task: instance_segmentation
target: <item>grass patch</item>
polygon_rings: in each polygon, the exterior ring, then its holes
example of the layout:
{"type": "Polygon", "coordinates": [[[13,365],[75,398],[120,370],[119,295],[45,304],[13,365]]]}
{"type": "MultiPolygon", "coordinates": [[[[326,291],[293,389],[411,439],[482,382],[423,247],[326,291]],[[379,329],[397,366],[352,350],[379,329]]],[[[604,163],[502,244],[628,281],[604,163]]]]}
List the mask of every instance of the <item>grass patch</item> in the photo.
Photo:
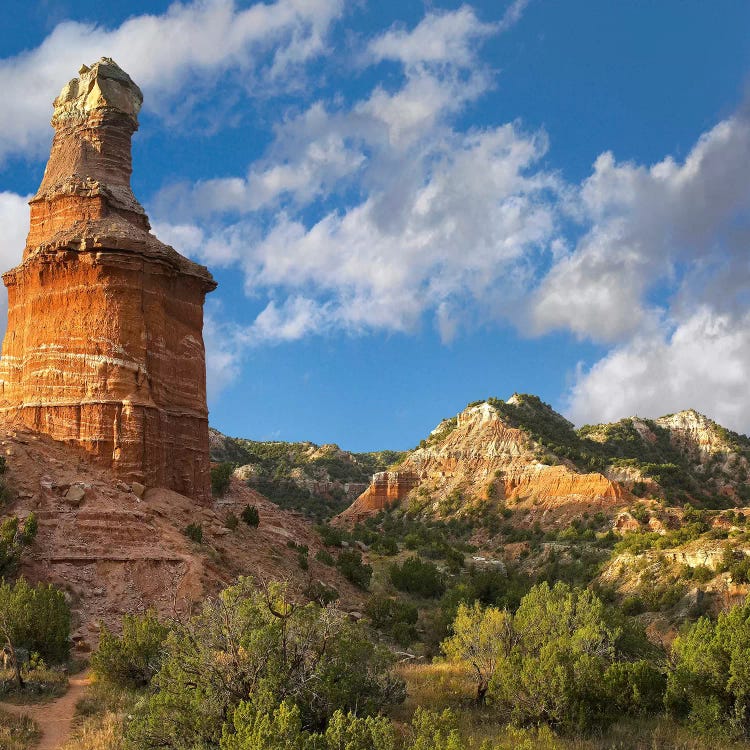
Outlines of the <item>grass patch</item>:
{"type": "Polygon", "coordinates": [[[38,741],[41,735],[36,724],[28,717],[24,716],[18,717],[0,709],[0,750],[27,750],[33,747],[38,741]]]}
{"type": "MultiPolygon", "coordinates": [[[[6,702],[21,705],[48,701],[64,695],[68,687],[68,678],[62,671],[46,668],[40,668],[22,672],[25,685],[23,689],[19,689],[12,670],[0,670],[0,699],[6,702]]],[[[0,750],[4,749],[0,745],[0,750]]]]}

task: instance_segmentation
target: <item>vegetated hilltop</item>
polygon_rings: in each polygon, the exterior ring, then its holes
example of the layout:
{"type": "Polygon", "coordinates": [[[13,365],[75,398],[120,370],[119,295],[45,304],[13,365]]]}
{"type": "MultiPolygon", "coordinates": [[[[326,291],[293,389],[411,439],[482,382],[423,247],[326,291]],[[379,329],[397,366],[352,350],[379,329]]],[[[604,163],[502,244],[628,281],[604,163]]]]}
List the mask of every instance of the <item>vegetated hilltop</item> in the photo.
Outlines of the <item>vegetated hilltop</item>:
{"type": "Polygon", "coordinates": [[[187,614],[196,603],[219,591],[240,575],[253,574],[259,581],[272,578],[288,580],[292,590],[301,594],[324,585],[340,593],[342,608],[359,608],[362,594],[333,567],[318,562],[314,555],[324,547],[310,522],[297,514],[282,509],[236,479],[229,481],[223,493],[205,506],[170,490],[123,483],[105,468],[94,465],[84,451],[31,431],[0,424],[0,448],[6,464],[0,499],[0,521],[17,516],[23,523],[33,512],[38,528],[34,541],[23,554],[20,573],[32,581],[50,582],[66,591],[73,610],[75,640],[86,644],[96,640],[99,620],[118,628],[122,614],[138,612],[151,606],[164,616],[187,614]],[[242,514],[248,506],[258,513],[242,514]]]}
{"type": "Polygon", "coordinates": [[[573,425],[534,395],[516,394],[506,401],[493,398],[471,404],[457,416],[442,421],[418,447],[406,455],[395,473],[376,478],[371,487],[342,516],[353,521],[377,511],[393,500],[408,497],[409,508],[441,517],[491,512],[499,504],[518,505],[529,509],[529,520],[544,525],[566,523],[584,511],[628,506],[641,496],[680,506],[686,503],[709,508],[737,507],[750,499],[750,486],[747,482],[750,439],[730,431],[692,410],[650,420],[634,417],[611,424],[588,426],[576,430],[573,425]],[[378,487],[378,482],[391,485],[388,497],[378,487]]]}
{"type": "MultiPolygon", "coordinates": [[[[410,549],[426,560],[434,559],[448,581],[468,575],[470,580],[488,568],[506,581],[491,584],[505,593],[486,601],[512,601],[511,594],[533,582],[562,580],[577,586],[592,586],[650,627],[655,638],[672,637],[679,624],[704,612],[717,611],[746,597],[750,580],[750,510],[746,506],[750,441],[691,410],[653,420],[634,418],[578,429],[535,396],[516,394],[506,401],[491,399],[471,404],[454,418],[444,420],[393,471],[376,474],[369,488],[333,522],[353,539],[372,545],[373,552],[400,556],[410,549]]],[[[371,556],[376,581],[379,575],[378,558],[371,556]]]]}
{"type": "Polygon", "coordinates": [[[234,464],[235,476],[283,508],[299,510],[315,520],[326,520],[344,509],[366,489],[372,475],[401,459],[404,453],[395,451],[384,451],[365,453],[351,453],[334,444],[318,445],[311,442],[255,441],[247,439],[228,437],[211,428],[209,437],[211,458],[213,462],[234,464]]]}

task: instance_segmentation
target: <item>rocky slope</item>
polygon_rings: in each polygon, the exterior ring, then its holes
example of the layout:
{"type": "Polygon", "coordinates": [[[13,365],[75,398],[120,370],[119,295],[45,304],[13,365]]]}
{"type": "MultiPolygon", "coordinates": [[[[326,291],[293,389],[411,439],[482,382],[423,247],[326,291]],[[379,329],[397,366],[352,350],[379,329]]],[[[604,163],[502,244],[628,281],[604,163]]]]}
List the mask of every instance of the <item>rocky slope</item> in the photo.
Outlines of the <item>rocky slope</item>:
{"type": "Polygon", "coordinates": [[[516,394],[506,401],[492,399],[472,404],[454,418],[442,421],[422,444],[406,456],[394,473],[376,475],[370,486],[338,519],[345,523],[357,522],[398,501],[406,501],[410,510],[438,517],[461,516],[500,506],[525,510],[525,524],[564,525],[581,514],[606,510],[610,516],[643,498],[716,507],[740,506],[746,501],[750,487],[747,483],[750,440],[727,430],[692,410],[652,420],[633,418],[613,424],[587,426],[579,430],[535,396],[516,394]]]}
{"type": "Polygon", "coordinates": [[[283,507],[302,511],[306,515],[317,520],[324,520],[346,508],[367,488],[371,476],[402,457],[402,453],[391,451],[367,453],[351,453],[334,444],[320,445],[309,442],[254,441],[240,438],[230,438],[211,428],[209,437],[211,458],[214,462],[227,462],[236,465],[235,477],[262,493],[283,507]]]}
{"type": "Polygon", "coordinates": [[[313,559],[323,545],[309,522],[298,514],[283,510],[235,479],[225,496],[206,506],[197,506],[194,501],[173,491],[125,484],[105,468],[92,464],[83,450],[60,443],[41,434],[0,423],[0,447],[8,465],[3,480],[8,489],[9,503],[0,508],[0,521],[8,514],[24,518],[33,511],[40,527],[32,547],[23,559],[21,573],[33,581],[48,581],[66,590],[73,608],[75,640],[83,645],[95,641],[99,619],[117,628],[121,615],[153,607],[168,617],[186,613],[206,596],[215,593],[240,575],[287,579],[298,594],[318,580],[339,590],[343,608],[358,609],[362,594],[332,568],[313,559]],[[226,526],[230,512],[238,517],[248,504],[259,510],[260,524],[256,530],[241,521],[234,531],[226,526]],[[202,527],[203,544],[192,543],[183,532],[189,523],[202,527]],[[297,544],[308,547],[309,570],[301,570],[297,544]]]}

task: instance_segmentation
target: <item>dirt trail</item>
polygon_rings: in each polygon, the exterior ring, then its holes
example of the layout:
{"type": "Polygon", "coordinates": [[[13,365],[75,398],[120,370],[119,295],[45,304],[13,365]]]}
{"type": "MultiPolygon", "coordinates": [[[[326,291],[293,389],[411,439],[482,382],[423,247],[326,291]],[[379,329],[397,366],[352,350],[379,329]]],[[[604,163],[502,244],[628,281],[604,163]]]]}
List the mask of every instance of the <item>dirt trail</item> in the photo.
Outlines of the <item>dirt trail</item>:
{"type": "Polygon", "coordinates": [[[27,705],[17,705],[0,702],[0,708],[10,713],[18,715],[27,715],[37,723],[42,733],[41,740],[34,750],[59,750],[70,737],[76,704],[83,695],[90,682],[89,674],[84,674],[73,677],[69,680],[69,688],[65,695],[51,702],[27,705]]]}

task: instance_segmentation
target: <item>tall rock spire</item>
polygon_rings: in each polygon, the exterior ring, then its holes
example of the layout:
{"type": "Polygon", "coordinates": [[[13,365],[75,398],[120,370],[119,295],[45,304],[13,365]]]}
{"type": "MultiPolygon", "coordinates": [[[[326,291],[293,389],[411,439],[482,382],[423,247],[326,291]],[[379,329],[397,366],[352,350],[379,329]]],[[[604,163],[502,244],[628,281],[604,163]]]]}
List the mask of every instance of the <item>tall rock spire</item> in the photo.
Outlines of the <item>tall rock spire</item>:
{"type": "Polygon", "coordinates": [[[170,488],[203,501],[210,497],[204,342],[202,336],[204,297],[217,285],[206,268],[190,261],[149,233],[149,219],[131,191],[131,142],[142,100],[141,90],[113,60],[105,58],[89,67],[84,65],[55,100],[52,121],[56,133],[40,189],[31,201],[30,229],[21,265],[2,275],[9,294],[8,326],[0,359],[0,413],[56,438],[81,445],[97,460],[108,465],[122,478],[170,488]]]}

